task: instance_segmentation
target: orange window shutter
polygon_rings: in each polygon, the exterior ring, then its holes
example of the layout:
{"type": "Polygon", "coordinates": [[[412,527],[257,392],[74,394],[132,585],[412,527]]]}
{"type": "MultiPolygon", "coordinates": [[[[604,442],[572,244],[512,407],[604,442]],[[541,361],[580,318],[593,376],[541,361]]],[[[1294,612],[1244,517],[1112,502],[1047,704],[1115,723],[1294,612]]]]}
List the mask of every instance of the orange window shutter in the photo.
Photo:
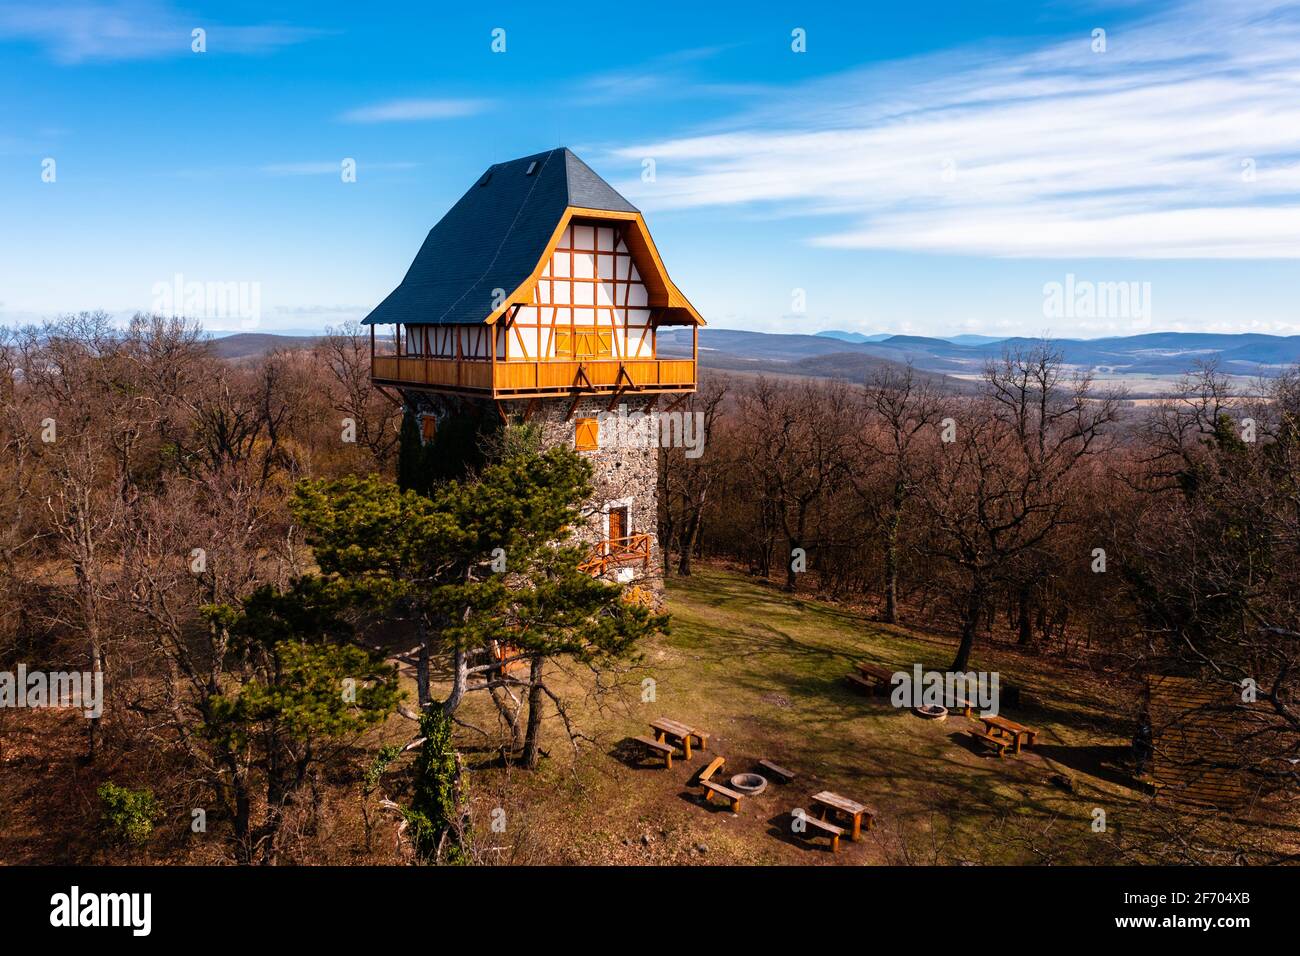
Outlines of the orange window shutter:
{"type": "Polygon", "coordinates": [[[598,423],[597,419],[591,418],[578,419],[576,423],[575,443],[577,450],[595,450],[599,446],[598,423]]]}
{"type": "Polygon", "coordinates": [[[436,420],[433,416],[425,415],[421,417],[421,436],[423,441],[427,443],[435,438],[436,434],[436,420]]]}
{"type": "Polygon", "coordinates": [[[606,357],[610,356],[612,352],[612,342],[613,332],[598,332],[598,340],[597,355],[606,357]]]}
{"type": "Polygon", "coordinates": [[[555,335],[555,354],[558,356],[570,356],[572,351],[571,342],[571,332],[556,330],[555,335]]]}

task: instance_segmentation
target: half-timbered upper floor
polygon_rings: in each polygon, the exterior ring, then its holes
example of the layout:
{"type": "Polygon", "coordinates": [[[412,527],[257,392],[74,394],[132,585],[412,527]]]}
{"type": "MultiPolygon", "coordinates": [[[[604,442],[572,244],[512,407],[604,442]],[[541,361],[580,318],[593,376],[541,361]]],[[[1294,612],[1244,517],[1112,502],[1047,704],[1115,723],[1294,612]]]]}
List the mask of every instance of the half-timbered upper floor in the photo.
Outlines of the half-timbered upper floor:
{"type": "Polygon", "coordinates": [[[703,320],[668,277],[640,213],[566,149],[493,166],[432,231],[403,282],[365,321],[372,329],[372,378],[377,385],[483,394],[498,398],[624,392],[691,392],[695,386],[695,348],[689,358],[660,356],[658,334],[665,326],[690,326],[694,337],[703,320]],[[395,327],[376,353],[374,329],[378,324],[395,327]]]}

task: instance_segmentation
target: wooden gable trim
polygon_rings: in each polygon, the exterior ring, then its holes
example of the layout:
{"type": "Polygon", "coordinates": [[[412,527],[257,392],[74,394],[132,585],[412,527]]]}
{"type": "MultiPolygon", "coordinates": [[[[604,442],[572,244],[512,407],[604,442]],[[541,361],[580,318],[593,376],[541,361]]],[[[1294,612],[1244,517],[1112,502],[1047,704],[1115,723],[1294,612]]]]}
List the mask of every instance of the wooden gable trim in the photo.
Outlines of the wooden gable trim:
{"type": "Polygon", "coordinates": [[[532,273],[505,300],[502,305],[486,318],[485,323],[492,326],[514,306],[532,304],[533,290],[550,260],[564,232],[574,218],[626,223],[624,238],[635,262],[649,263],[653,274],[648,276],[642,268],[641,282],[646,285],[652,307],[681,309],[689,314],[696,325],[705,326],[703,318],[673,283],[665,268],[641,214],[600,210],[571,206],[566,208],[532,273]]]}

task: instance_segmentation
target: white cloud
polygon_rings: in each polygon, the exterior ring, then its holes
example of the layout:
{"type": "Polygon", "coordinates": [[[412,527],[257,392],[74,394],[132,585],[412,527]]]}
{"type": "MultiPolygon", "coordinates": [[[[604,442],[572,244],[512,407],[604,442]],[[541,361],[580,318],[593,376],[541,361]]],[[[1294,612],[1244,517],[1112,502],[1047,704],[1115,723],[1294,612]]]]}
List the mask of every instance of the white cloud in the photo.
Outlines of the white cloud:
{"type": "Polygon", "coordinates": [[[696,67],[728,50],[729,46],[688,48],[656,57],[644,63],[583,76],[578,83],[574,97],[575,104],[582,108],[618,102],[643,100],[651,97],[658,102],[682,99],[728,98],[769,96],[776,91],[766,84],[705,82],[698,78],[696,67]]]}
{"type": "Polygon", "coordinates": [[[350,110],[339,118],[345,122],[360,123],[373,123],[415,121],[456,118],[479,114],[491,107],[490,101],[478,99],[450,99],[444,98],[418,99],[398,99],[350,110]]]}
{"type": "Polygon", "coordinates": [[[619,149],[625,159],[656,158],[657,183],[627,183],[629,196],[648,209],[753,204],[783,216],[848,216],[849,223],[810,240],[823,246],[999,256],[1181,258],[1300,258],[1300,4],[1255,1],[1230,7],[1190,5],[1109,33],[1107,53],[1093,53],[1087,33],[1039,50],[1017,52],[987,48],[912,59],[807,83],[759,111],[744,113],[713,132],[619,149]]]}
{"type": "Polygon", "coordinates": [[[207,31],[208,53],[258,53],[305,41],[319,34],[317,30],[273,24],[245,26],[228,26],[197,15],[175,10],[159,0],[114,0],[110,2],[66,2],[47,0],[22,7],[12,6],[0,8],[0,39],[32,42],[45,49],[58,63],[75,64],[83,62],[151,59],[169,56],[191,55],[191,31],[199,27],[207,31]]]}

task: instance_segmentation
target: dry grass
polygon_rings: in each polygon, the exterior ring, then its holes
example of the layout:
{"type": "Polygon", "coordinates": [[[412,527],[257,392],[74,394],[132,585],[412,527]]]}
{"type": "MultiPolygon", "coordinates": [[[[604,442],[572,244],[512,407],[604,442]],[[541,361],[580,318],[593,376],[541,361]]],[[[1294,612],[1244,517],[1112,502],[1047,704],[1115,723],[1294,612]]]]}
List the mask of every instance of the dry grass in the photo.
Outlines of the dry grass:
{"type": "MultiPolygon", "coordinates": [[[[1143,848],[1158,840],[1156,809],[1123,769],[1123,755],[1132,733],[1136,688],[1048,658],[1022,656],[1009,647],[977,647],[972,664],[1022,688],[1024,705],[1005,712],[1041,731],[1035,751],[1002,760],[974,752],[965,743],[966,718],[926,721],[848,688],[843,679],[856,659],[943,669],[954,651],[950,640],[872,622],[833,605],[787,595],[741,575],[705,568],[689,579],[670,581],[671,635],[654,642],[624,692],[597,708],[584,681],[565,677],[577,723],[596,740],[575,757],[556,718],[546,722],[550,758],[535,775],[484,760],[473,775],[475,817],[488,858],[508,862],[589,864],[666,863],[1100,863],[1148,859],[1143,848]],[[820,789],[833,790],[873,807],[880,825],[860,843],[831,856],[823,839],[808,843],[789,835],[788,812],[820,789]],[[689,780],[716,753],[728,758],[724,776],[749,769],[764,756],[798,773],[795,781],[744,801],[738,817],[716,804],[706,809],[689,780]],[[619,742],[646,731],[649,719],[667,715],[712,732],[711,751],[666,770],[626,760],[619,742]],[[484,825],[496,807],[505,811],[506,832],[490,833],[484,825]],[[641,703],[639,681],[647,676],[655,680],[655,701],[641,703]],[[1093,832],[1093,810],[1105,809],[1107,833],[1093,832]]],[[[1210,827],[1227,849],[1243,837],[1238,824],[1210,827]]],[[[467,717],[487,724],[493,720],[478,698],[467,717]]]]}

